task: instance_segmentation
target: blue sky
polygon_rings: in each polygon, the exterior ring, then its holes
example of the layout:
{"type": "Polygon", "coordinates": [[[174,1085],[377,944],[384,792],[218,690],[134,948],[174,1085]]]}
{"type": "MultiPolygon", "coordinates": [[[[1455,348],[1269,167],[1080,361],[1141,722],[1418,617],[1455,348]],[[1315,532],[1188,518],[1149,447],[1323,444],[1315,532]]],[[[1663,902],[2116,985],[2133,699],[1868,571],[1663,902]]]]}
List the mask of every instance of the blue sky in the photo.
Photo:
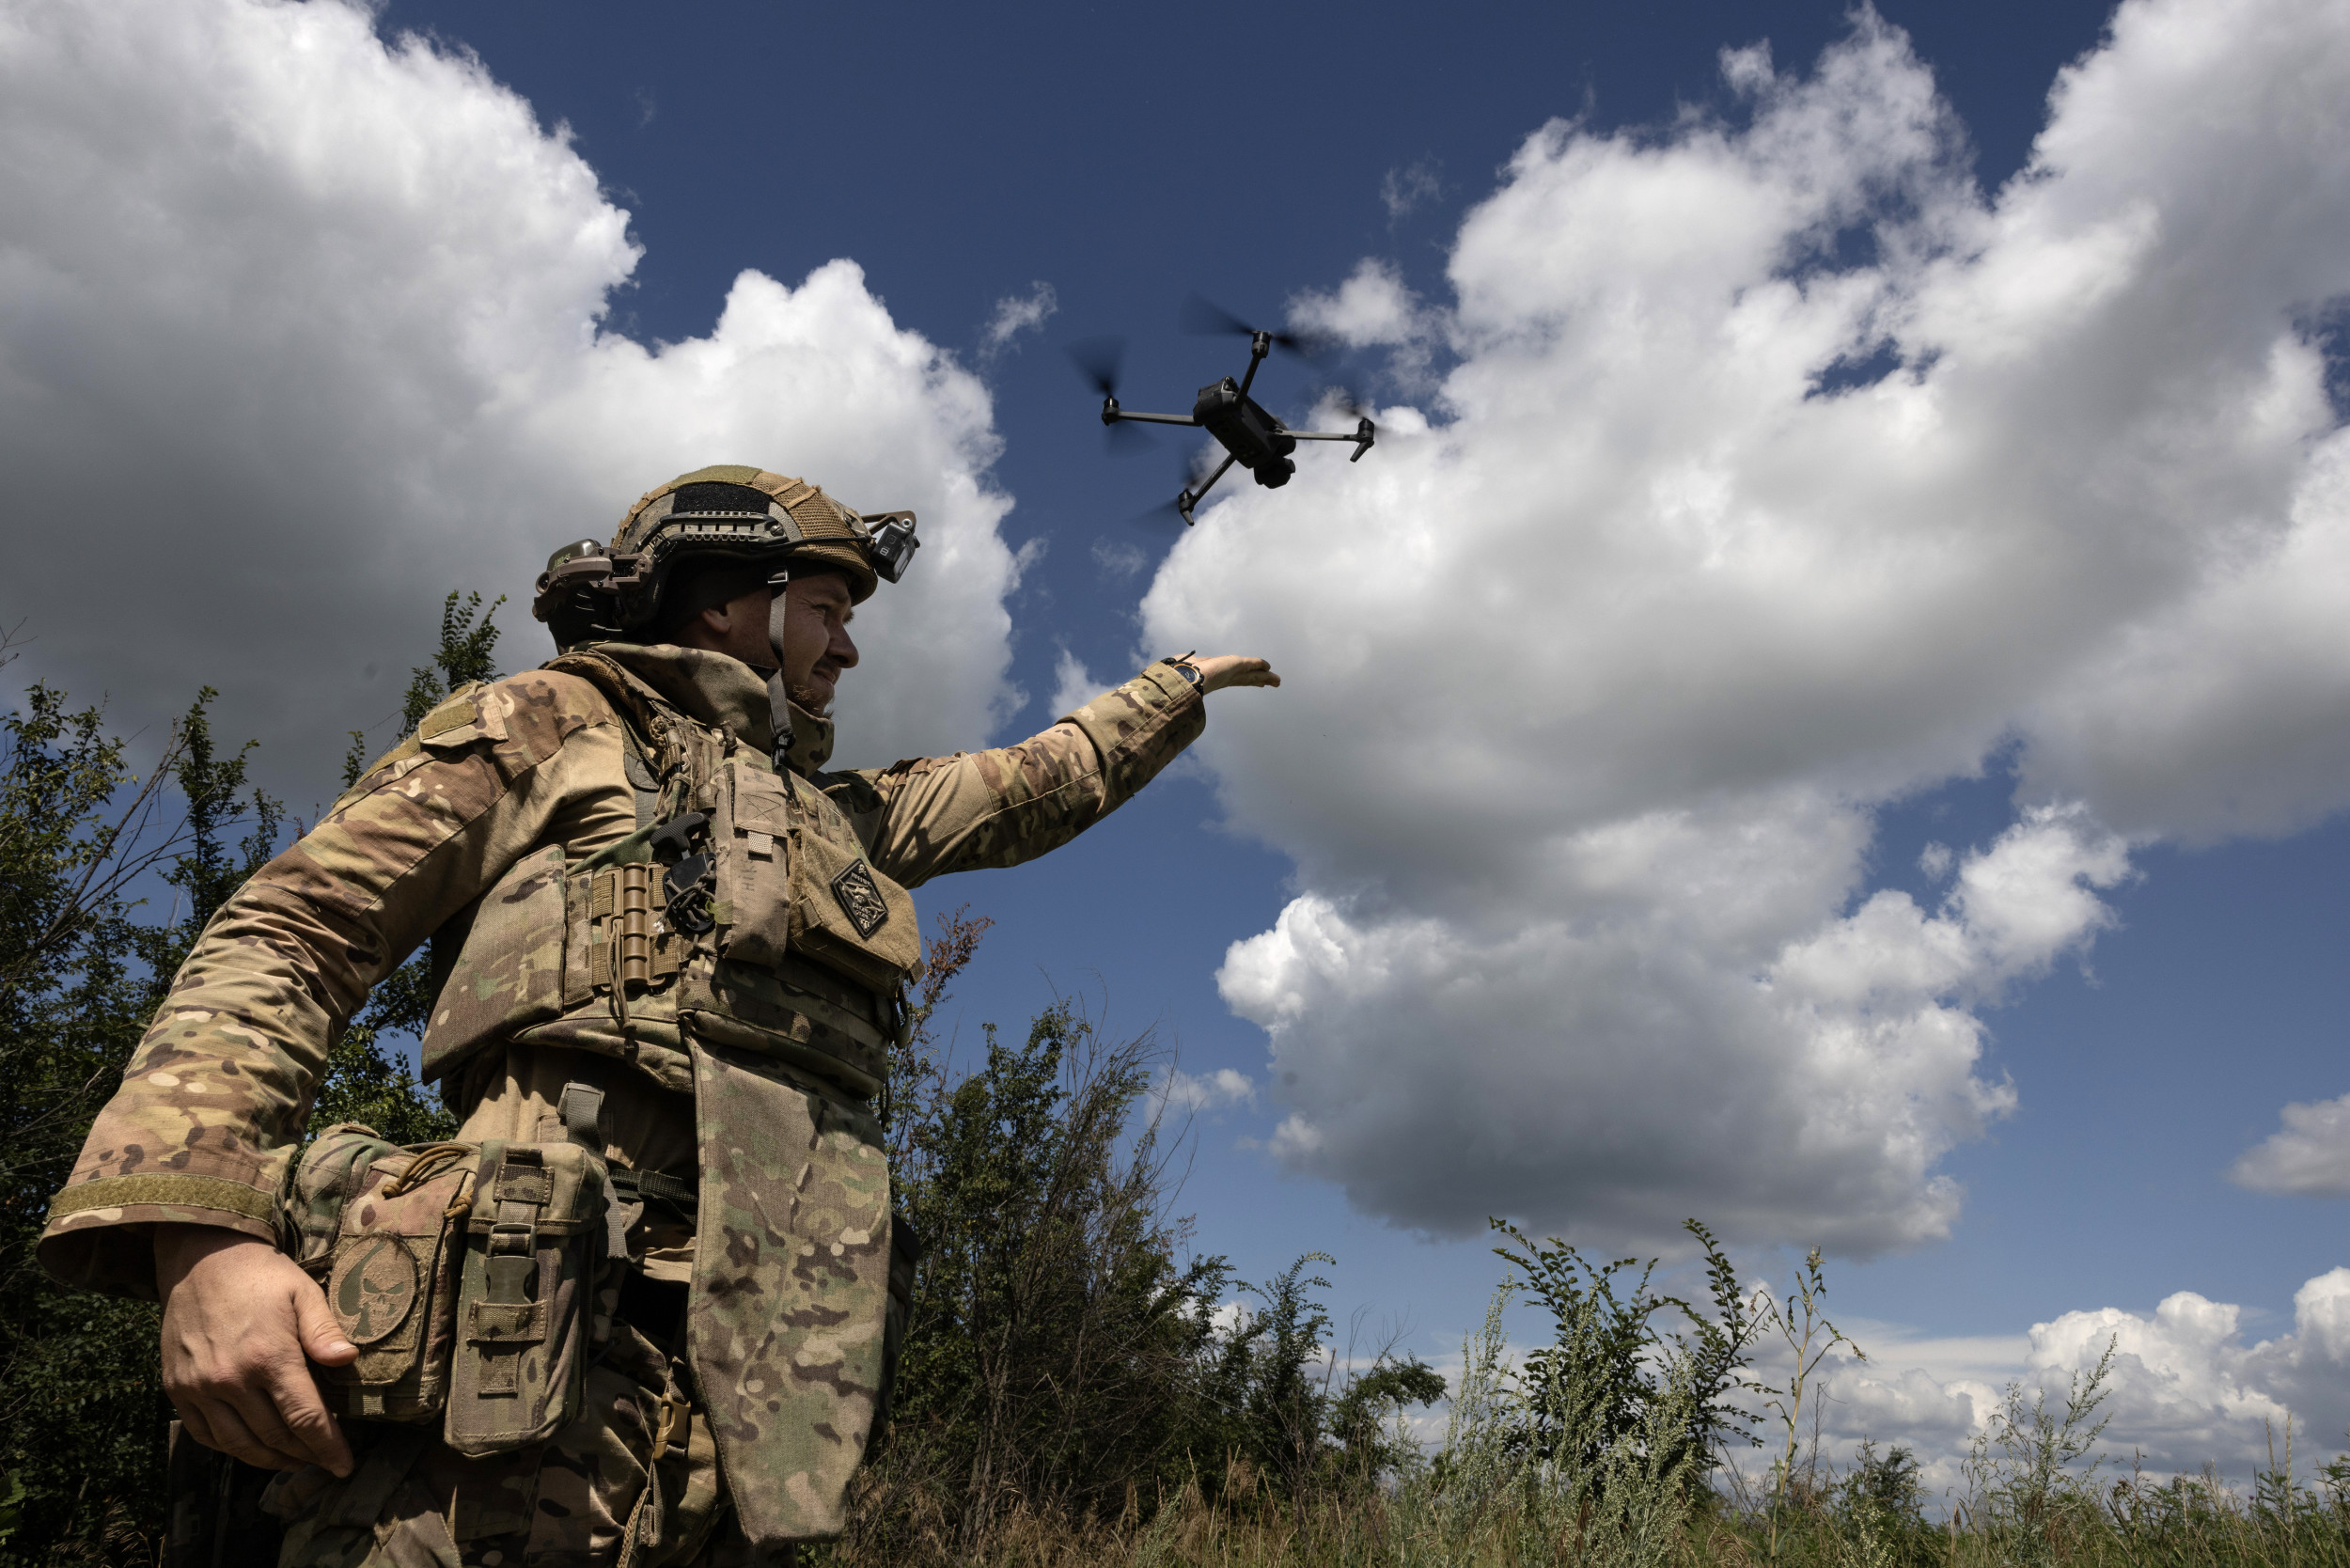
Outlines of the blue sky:
{"type": "MultiPolygon", "coordinates": [[[[1184,1210],[1250,1279],[1326,1249],[1338,1314],[1409,1325],[1409,1349],[1449,1356],[1499,1276],[1474,1220],[1504,1211],[1606,1246],[1654,1248],[1682,1213],[1712,1219],[1757,1271],[1827,1242],[1836,1309],[1881,1364],[1844,1387],[1843,1424],[1950,1451],[1985,1387],[2123,1331],[2144,1370],[2118,1431],[2185,1466],[2248,1453],[2264,1410],[2342,1426],[2340,1198],[2250,1190],[2225,1175],[2295,1105],[2342,1096],[2345,680],[2325,619],[2350,588],[2288,557],[2350,524],[2323,473],[2345,200],[2324,180],[2326,71],[2350,75],[2341,18],[2286,3],[2141,7],[2117,45],[2104,6],[1383,7],[674,8],[394,3],[306,32],[274,8],[220,4],[137,33],[21,4],[0,66],[20,86],[176,83],[127,124],[2,122],[17,220],[0,219],[0,353],[35,493],[133,446],[245,550],[237,617],[156,596],[142,650],[59,612],[99,545],[39,539],[22,582],[39,672],[149,717],[210,679],[293,801],[318,796],[340,730],[388,713],[446,587],[525,594],[535,557],[690,460],[793,464],[868,508],[916,504],[932,539],[915,611],[878,607],[839,714],[849,761],[1026,734],[1083,675],[1114,681],[1169,639],[1277,656],[1290,688],[1216,697],[1209,745],[1094,835],[1032,868],[947,880],[921,896],[998,922],[959,996],[965,1039],[1074,990],[1176,1044],[1203,1101],[1184,1210]],[[1134,519],[1174,491],[1186,447],[1112,459],[1062,344],[1124,334],[1129,405],[1174,408],[1242,353],[1174,329],[1191,290],[1262,321],[1310,320],[1350,344],[1321,372],[1277,359],[1261,384],[1293,417],[1329,378],[1369,393],[1395,434],[1356,467],[1310,450],[1287,492],[1242,492],[1182,542],[1134,519]],[[2019,185],[2060,69],[2099,48],[2049,163],[2019,185]],[[2231,611],[2222,576],[2269,552],[2300,595],[2231,611]],[[1775,355],[1806,359],[1812,387],[1752,426],[1775,355]],[[66,220],[70,171],[117,195],[83,233],[66,220]],[[2098,275],[2137,279],[2138,314],[2104,327],[2098,275]],[[2201,220],[2242,253],[2221,267],[2187,239],[2201,220]],[[2196,386],[2149,414],[2128,387],[2196,386]]],[[[509,606],[508,664],[534,657],[539,630],[509,606]]]]}

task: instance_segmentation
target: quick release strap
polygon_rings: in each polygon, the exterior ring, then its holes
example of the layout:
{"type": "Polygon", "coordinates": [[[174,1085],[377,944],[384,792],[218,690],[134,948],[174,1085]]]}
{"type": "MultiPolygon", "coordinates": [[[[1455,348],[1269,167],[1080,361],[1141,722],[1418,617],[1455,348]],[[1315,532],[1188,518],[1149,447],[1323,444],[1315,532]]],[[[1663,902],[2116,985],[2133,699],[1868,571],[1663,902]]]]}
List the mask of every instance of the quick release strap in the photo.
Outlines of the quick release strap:
{"type": "Polygon", "coordinates": [[[566,1084],[559,1102],[559,1113],[565,1132],[570,1140],[601,1155],[605,1148],[601,1121],[604,1094],[603,1090],[585,1083],[574,1081],[566,1084]]]}
{"type": "Polygon", "coordinates": [[[618,1190],[647,1200],[657,1200],[691,1210],[698,1203],[698,1186],[696,1183],[657,1172],[617,1168],[610,1172],[611,1184],[618,1190]]]}

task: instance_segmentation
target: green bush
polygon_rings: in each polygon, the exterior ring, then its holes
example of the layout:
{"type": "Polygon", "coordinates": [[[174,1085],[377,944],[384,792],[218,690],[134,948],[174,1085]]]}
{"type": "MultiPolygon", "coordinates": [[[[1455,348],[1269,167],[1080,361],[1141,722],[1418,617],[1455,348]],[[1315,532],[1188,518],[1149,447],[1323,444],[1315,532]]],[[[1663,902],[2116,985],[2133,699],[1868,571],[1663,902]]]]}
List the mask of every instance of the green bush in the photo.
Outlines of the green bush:
{"type": "MultiPolygon", "coordinates": [[[[32,1259],[48,1207],[176,971],[216,908],[275,851],[285,818],[279,804],[247,783],[251,743],[226,754],[215,747],[209,714],[215,692],[202,689],[144,776],[133,776],[128,748],[97,708],[73,709],[62,692],[36,683],[0,722],[0,1563],[153,1562],[164,1527],[165,1435],[171,1413],[160,1388],[155,1305],[56,1289],[32,1259]],[[172,898],[162,919],[137,893],[151,885],[172,898]]],[[[331,1051],[312,1125],[360,1120],[404,1142],[448,1137],[455,1121],[383,1046],[387,1032],[418,1033],[431,998],[429,970],[419,958],[387,982],[331,1051]]],[[[410,686],[410,727],[456,682],[487,676],[495,630],[453,593],[444,610],[441,651],[410,686]]]]}

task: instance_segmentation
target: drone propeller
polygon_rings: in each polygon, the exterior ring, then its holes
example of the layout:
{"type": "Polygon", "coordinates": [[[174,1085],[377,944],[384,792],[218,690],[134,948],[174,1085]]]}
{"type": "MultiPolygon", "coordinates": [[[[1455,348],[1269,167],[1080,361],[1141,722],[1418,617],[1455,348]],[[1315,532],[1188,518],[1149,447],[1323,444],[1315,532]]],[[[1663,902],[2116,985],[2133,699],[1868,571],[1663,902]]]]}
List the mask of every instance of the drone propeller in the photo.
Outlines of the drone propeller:
{"type": "MultiPolygon", "coordinates": [[[[1115,400],[1126,343],[1123,337],[1112,336],[1084,339],[1069,345],[1067,351],[1073,363],[1105,400],[1115,400]]],[[[1114,456],[1131,456],[1156,449],[1156,445],[1138,424],[1113,420],[1105,426],[1104,447],[1114,456]]]]}
{"type": "Polygon", "coordinates": [[[1068,345],[1066,353],[1083,376],[1104,397],[1115,397],[1127,341],[1121,337],[1109,336],[1088,338],[1068,345]]]}
{"type": "MultiPolygon", "coordinates": [[[[1131,516],[1130,523],[1163,535],[1180,535],[1191,525],[1191,520],[1184,515],[1178,499],[1170,498],[1131,516]]],[[[1199,482],[1198,453],[1195,451],[1187,454],[1175,467],[1176,489],[1179,494],[1190,494],[1199,482]]]]}
{"type": "MultiPolygon", "coordinates": [[[[1183,331],[1198,336],[1237,336],[1254,337],[1260,330],[1226,309],[1194,292],[1185,301],[1179,319],[1183,331]]],[[[1319,355],[1329,346],[1327,340],[1317,336],[1290,332],[1269,332],[1271,342],[1310,359],[1319,355]]]]}
{"type": "Polygon", "coordinates": [[[1118,420],[1105,428],[1104,440],[1106,449],[1112,456],[1128,457],[1140,455],[1158,449],[1158,443],[1148,434],[1143,425],[1118,420]]]}
{"type": "Polygon", "coordinates": [[[1188,525],[1183,517],[1177,501],[1170,499],[1135,514],[1131,520],[1135,525],[1163,535],[1174,535],[1182,533],[1188,525]]]}

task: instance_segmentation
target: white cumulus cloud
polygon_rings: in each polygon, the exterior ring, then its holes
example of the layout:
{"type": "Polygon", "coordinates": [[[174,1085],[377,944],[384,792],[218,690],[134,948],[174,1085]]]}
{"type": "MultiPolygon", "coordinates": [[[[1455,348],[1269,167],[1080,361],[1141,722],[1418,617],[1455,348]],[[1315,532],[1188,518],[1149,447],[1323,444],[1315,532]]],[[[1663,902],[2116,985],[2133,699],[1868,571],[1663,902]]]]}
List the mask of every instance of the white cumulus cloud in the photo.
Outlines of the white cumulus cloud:
{"type": "Polygon", "coordinates": [[[1081,660],[1064,647],[1058,651],[1056,662],[1056,686],[1050,703],[1050,714],[1055,717],[1071,713],[1103,693],[1106,687],[1095,678],[1081,660]]]}
{"type": "Polygon", "coordinates": [[[2350,1195],[2350,1094],[2316,1104],[2289,1104],[2281,1109],[2280,1130],[2243,1154],[2230,1169],[2230,1179],[2251,1190],[2280,1194],[2331,1197],[2350,1195]]]}
{"type": "Polygon", "coordinates": [[[1233,822],[1294,857],[1298,892],[1271,930],[1233,945],[1220,978],[1230,1005],[1268,1030],[1284,1157],[1400,1223],[1461,1232],[1501,1212],[1575,1233],[1663,1242],[1692,1213],[1736,1237],[1814,1241],[1862,1253],[1945,1235],[1964,1198],[1937,1163],[2015,1101],[2015,1086],[1984,1068],[1982,1004],[2084,949],[2113,918],[2101,895],[2129,876],[2132,841],[2290,831],[2342,806],[2350,781],[2350,454],[2311,327],[2350,287],[2350,12],[2320,0],[2129,0],[2103,46],[2060,75],[2029,168],[1994,194],[1972,182],[1964,134],[1903,34],[1865,10],[1810,70],[1778,71],[1760,45],[1723,56],[1737,111],[1636,135],[1557,121],[1530,136],[1453,243],[1448,301],[1416,302],[1375,259],[1299,319],[1396,352],[1408,390],[1426,343],[1441,339],[1422,405],[1383,410],[1383,444],[1354,466],[1309,452],[1284,491],[1232,490],[1167,557],[1143,605],[1146,646],[1248,646],[1285,673],[1279,695],[1219,707],[1202,746],[1233,822]],[[1934,908],[1870,886],[1876,812],[1892,800],[2013,760],[2020,778],[2015,823],[1991,843],[1946,846],[1927,870],[1950,878],[1934,908]]]}
{"type": "MultiPolygon", "coordinates": [[[[2239,1485],[2282,1454],[2289,1419],[2301,1479],[2341,1447],[2350,1410],[2350,1268],[2337,1268],[2306,1282],[2295,1294],[2292,1326],[2266,1339],[2247,1334],[2248,1309],[2186,1291],[2168,1295],[2150,1313],[2111,1308],[2071,1311],[2033,1326],[2020,1340],[1907,1341],[1876,1325],[1861,1325],[1854,1337],[1871,1356],[1867,1363],[1833,1360],[1821,1384],[1820,1419],[1825,1457],[1841,1461],[1860,1439],[1907,1443],[1919,1457],[1930,1490],[1965,1492],[1964,1460],[2018,1390],[2025,1412],[2042,1396],[2060,1418],[2069,1390],[2084,1385],[2109,1345],[2114,1353],[2100,1401],[2082,1427],[2107,1422],[2098,1447],[2110,1472],[2125,1475],[2135,1462],[2154,1476],[2201,1473],[2208,1465],[2239,1485]]],[[[1761,1370],[1765,1382],[1786,1370],[1766,1360],[1761,1370]]]]}
{"type": "Polygon", "coordinates": [[[406,666],[429,651],[438,598],[451,587],[507,593],[505,665],[528,665],[551,651],[526,611],[531,582],[549,550],[580,535],[608,535],[637,494],[691,466],[741,461],[810,478],[856,507],[917,509],[926,547],[906,586],[878,594],[862,622],[893,656],[857,672],[843,691],[843,750],[866,760],[977,741],[1010,702],[1005,592],[1017,569],[995,526],[1010,503],[985,478],[998,446],[985,388],[922,337],[897,327],[853,261],[833,261],[795,284],[742,273],[705,335],[649,347],[612,331],[609,316],[640,255],[591,167],[475,59],[413,38],[382,39],[370,8],[346,0],[127,0],[104,7],[29,0],[0,14],[0,452],[19,548],[1,606],[39,639],[25,666],[143,721],[181,705],[200,682],[222,688],[221,729],[258,736],[281,788],[329,786],[340,731],[396,712],[406,666]]]}
{"type": "Polygon", "coordinates": [[[1290,315],[1295,323],[1354,346],[1386,346],[1404,344],[1425,334],[1429,328],[1421,305],[1391,261],[1367,258],[1336,290],[1326,293],[1308,290],[1291,301],[1290,315]]]}

